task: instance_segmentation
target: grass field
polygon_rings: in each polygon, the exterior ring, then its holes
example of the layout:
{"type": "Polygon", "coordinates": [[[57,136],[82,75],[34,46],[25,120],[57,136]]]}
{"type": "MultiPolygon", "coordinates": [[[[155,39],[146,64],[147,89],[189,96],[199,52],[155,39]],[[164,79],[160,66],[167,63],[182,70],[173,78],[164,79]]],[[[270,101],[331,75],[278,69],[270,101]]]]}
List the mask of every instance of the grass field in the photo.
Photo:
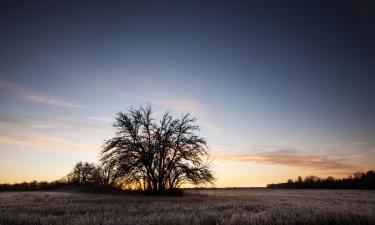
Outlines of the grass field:
{"type": "Polygon", "coordinates": [[[183,225],[198,224],[206,225],[217,224],[230,225],[253,224],[266,225],[283,224],[287,225],[300,224],[344,225],[359,224],[375,225],[375,191],[345,190],[285,190],[251,189],[225,190],[218,189],[216,190],[196,190],[186,191],[185,197],[157,197],[133,196],[110,194],[93,194],[58,192],[0,192],[0,225],[39,225],[43,224],[64,225],[87,225],[100,224],[104,225],[127,224],[141,225],[154,224],[179,224],[183,225]]]}

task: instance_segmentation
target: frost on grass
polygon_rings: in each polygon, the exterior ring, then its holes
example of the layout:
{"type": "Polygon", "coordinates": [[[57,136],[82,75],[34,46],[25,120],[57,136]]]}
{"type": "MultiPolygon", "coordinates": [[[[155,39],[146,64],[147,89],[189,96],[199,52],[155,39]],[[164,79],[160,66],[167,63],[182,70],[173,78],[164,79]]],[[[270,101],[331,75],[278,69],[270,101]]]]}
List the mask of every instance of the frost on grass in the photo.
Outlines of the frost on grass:
{"type": "Polygon", "coordinates": [[[375,196],[373,191],[313,190],[196,190],[187,192],[184,198],[164,197],[128,196],[124,195],[71,193],[55,192],[0,192],[0,225],[47,225],[51,224],[62,225],[89,225],[93,224],[112,225],[119,224],[182,225],[195,224],[208,225],[212,224],[237,225],[256,224],[260,225],[303,224],[309,225],[328,224],[334,225],[338,224],[375,224],[375,196]]]}

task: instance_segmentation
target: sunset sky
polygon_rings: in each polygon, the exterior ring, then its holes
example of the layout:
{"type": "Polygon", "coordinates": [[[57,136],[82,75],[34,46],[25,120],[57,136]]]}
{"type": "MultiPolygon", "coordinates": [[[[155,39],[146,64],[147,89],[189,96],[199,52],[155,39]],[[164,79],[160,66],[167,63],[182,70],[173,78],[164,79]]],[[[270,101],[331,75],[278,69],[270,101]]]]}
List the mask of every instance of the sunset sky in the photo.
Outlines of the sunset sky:
{"type": "Polygon", "coordinates": [[[152,1],[44,1],[0,1],[0,183],[39,180],[55,180],[67,174],[78,160],[98,162],[101,145],[114,134],[113,123],[116,112],[151,103],[157,116],[169,109],[177,116],[189,111],[196,116],[201,127],[201,135],[207,139],[212,155],[217,187],[238,186],[260,186],[293,178],[310,175],[342,177],[354,172],[375,169],[375,5],[373,1],[193,1],[156,2],[152,1]]]}

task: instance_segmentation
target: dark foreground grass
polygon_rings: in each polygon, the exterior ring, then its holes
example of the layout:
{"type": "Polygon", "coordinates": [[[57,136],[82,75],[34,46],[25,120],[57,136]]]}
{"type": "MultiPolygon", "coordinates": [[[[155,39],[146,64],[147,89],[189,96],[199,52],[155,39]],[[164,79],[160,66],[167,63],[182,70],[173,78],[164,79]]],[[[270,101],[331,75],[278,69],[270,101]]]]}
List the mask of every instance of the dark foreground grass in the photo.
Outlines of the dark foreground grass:
{"type": "Polygon", "coordinates": [[[6,192],[0,193],[0,225],[78,225],[90,225],[97,224],[108,225],[129,224],[140,225],[155,224],[192,225],[196,224],[207,225],[215,224],[232,225],[250,224],[267,225],[275,225],[280,224],[291,225],[295,224],[316,225],[320,224],[328,225],[375,224],[375,195],[374,191],[314,190],[219,190],[187,191],[184,197],[161,197],[131,196],[115,194],[93,194],[58,192],[6,192]]]}

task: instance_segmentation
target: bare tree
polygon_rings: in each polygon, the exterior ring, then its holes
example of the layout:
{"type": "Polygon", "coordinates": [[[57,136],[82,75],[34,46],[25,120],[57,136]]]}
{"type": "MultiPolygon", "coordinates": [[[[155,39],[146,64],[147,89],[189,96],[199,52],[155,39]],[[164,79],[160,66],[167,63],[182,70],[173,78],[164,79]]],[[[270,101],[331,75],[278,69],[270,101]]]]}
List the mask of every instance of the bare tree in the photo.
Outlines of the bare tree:
{"type": "Polygon", "coordinates": [[[68,183],[73,183],[79,185],[92,185],[107,184],[105,180],[103,175],[102,168],[99,166],[94,164],[94,163],[83,162],[79,161],[81,162],[76,163],[72,171],[67,175],[66,179],[68,183]]]}
{"type": "Polygon", "coordinates": [[[208,183],[212,183],[215,179],[211,170],[208,159],[209,155],[205,139],[197,135],[199,127],[196,123],[196,118],[192,117],[188,114],[182,115],[182,118],[176,119],[167,111],[158,122],[152,116],[153,112],[151,106],[143,107],[142,106],[138,109],[131,108],[127,113],[118,112],[114,125],[117,130],[115,137],[105,142],[102,151],[101,161],[104,168],[109,168],[114,182],[118,184],[122,184],[142,189],[161,192],[180,187],[183,183],[188,183],[196,185],[208,183]]]}

